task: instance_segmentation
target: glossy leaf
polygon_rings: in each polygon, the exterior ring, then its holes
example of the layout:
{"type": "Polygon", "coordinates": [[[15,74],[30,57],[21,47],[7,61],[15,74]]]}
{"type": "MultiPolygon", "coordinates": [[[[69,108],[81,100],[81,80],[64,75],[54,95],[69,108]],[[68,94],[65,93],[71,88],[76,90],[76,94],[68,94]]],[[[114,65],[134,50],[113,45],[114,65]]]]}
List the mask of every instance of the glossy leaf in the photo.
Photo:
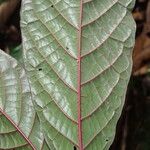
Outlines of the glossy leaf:
{"type": "Polygon", "coordinates": [[[125,97],[126,90],[131,71],[132,61],[132,48],[134,43],[135,25],[130,10],[135,2],[131,0],[37,0],[23,0],[21,21],[23,40],[23,45],[25,61],[25,65],[28,72],[35,98],[36,108],[45,133],[45,138],[51,149],[62,150],[72,150],[76,149],[83,150],[108,150],[115,133],[115,127],[123,106],[125,97]]]}
{"type": "Polygon", "coordinates": [[[0,149],[3,149],[8,150],[6,149],[24,150],[41,149],[44,139],[39,122],[39,120],[34,110],[32,102],[32,97],[29,84],[27,78],[25,74],[25,70],[19,65],[18,65],[16,60],[12,58],[0,50],[0,149]]]}

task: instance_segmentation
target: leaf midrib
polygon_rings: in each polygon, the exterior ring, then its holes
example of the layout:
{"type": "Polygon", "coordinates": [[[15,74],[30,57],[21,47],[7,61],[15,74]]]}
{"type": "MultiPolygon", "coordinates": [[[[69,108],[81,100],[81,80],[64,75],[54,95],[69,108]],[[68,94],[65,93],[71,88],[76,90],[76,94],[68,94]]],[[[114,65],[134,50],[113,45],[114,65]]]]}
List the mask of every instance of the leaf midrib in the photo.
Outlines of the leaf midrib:
{"type": "Polygon", "coordinates": [[[0,111],[7,119],[16,129],[21,135],[25,140],[31,147],[33,150],[37,150],[36,149],[32,143],[29,139],[18,126],[19,125],[15,125],[17,124],[11,119],[9,115],[8,116],[6,112],[4,112],[0,107],[0,111]]]}
{"type": "Polygon", "coordinates": [[[84,149],[83,146],[82,131],[82,117],[81,110],[82,112],[81,107],[81,61],[82,57],[81,57],[82,41],[82,27],[83,11],[83,2],[84,1],[80,0],[80,15],[79,24],[78,39],[78,56],[77,63],[78,61],[77,72],[78,72],[77,75],[77,83],[78,81],[77,86],[77,104],[78,110],[77,108],[78,114],[78,138],[79,150],[83,150],[84,149]]]}

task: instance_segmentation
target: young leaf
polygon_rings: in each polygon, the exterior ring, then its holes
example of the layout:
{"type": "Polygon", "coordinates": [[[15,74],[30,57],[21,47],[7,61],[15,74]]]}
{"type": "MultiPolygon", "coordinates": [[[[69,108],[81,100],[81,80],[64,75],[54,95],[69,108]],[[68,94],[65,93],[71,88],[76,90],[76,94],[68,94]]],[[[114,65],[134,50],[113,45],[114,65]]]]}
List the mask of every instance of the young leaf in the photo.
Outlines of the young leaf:
{"type": "Polygon", "coordinates": [[[39,116],[44,130],[47,143],[57,150],[72,150],[76,149],[83,150],[105,150],[109,148],[115,133],[115,127],[123,106],[125,97],[126,90],[131,71],[132,61],[132,49],[134,42],[135,23],[129,10],[133,4],[133,0],[57,0],[23,0],[22,7],[22,22],[21,20],[23,39],[23,45],[25,57],[25,65],[30,77],[32,87],[36,96],[35,100],[37,107],[39,116]]]}
{"type": "Polygon", "coordinates": [[[25,74],[25,70],[19,65],[18,65],[16,59],[12,58],[0,50],[0,149],[10,149],[23,150],[40,149],[44,140],[43,136],[39,122],[39,120],[35,112],[33,107],[31,93],[29,85],[27,78],[25,74]]]}

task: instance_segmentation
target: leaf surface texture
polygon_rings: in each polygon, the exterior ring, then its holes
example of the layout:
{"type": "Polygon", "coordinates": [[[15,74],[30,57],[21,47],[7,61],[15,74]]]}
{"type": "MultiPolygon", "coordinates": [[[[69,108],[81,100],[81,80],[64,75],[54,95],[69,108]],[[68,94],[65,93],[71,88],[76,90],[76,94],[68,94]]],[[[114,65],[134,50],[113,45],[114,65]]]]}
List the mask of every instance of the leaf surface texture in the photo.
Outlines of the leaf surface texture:
{"type": "Polygon", "coordinates": [[[75,0],[23,0],[21,22],[23,38],[23,45],[25,62],[25,66],[27,70],[35,97],[36,108],[45,134],[46,141],[52,149],[61,150],[73,150],[75,146],[78,150],[107,150],[112,142],[115,132],[115,127],[123,106],[125,97],[126,90],[131,71],[132,61],[132,48],[134,44],[135,25],[130,10],[135,2],[131,0],[83,0],[85,1],[75,0]]]}

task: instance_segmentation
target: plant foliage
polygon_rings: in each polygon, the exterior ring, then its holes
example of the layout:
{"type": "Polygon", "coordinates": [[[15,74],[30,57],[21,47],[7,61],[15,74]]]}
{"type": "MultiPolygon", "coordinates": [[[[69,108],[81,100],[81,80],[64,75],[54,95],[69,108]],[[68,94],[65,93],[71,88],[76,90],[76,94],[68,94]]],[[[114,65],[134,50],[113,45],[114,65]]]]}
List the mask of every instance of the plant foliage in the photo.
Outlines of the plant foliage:
{"type": "Polygon", "coordinates": [[[21,19],[21,23],[23,43],[23,50],[24,68],[18,65],[16,61],[2,52],[0,58],[1,63],[0,66],[0,108],[1,112],[0,137],[0,149],[14,148],[18,149],[69,150],[79,149],[80,150],[108,150],[115,134],[115,127],[123,106],[127,87],[131,71],[132,61],[132,48],[134,43],[135,25],[130,10],[133,6],[134,2],[130,0],[61,0],[23,0],[22,4],[21,19]]]}

